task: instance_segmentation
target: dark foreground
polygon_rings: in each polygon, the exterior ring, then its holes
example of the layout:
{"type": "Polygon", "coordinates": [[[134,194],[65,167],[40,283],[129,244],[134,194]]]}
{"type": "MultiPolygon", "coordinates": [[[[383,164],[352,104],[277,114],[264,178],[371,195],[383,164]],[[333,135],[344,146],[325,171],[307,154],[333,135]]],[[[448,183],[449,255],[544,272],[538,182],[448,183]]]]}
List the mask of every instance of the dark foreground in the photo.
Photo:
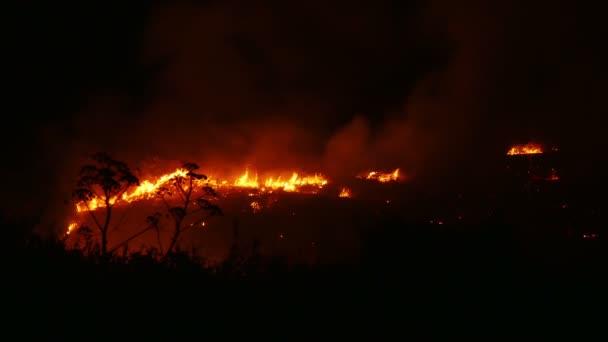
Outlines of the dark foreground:
{"type": "MultiPolygon", "coordinates": [[[[582,338],[601,335],[608,320],[606,301],[608,260],[605,241],[601,239],[566,239],[538,242],[523,241],[509,226],[470,227],[466,229],[440,230],[423,227],[404,227],[387,224],[366,237],[359,263],[348,265],[293,266],[277,258],[235,258],[216,268],[200,268],[196,262],[184,256],[176,256],[168,267],[143,256],[105,262],[63,250],[61,243],[37,239],[14,233],[5,251],[3,274],[6,315],[2,323],[25,339],[32,334],[48,338],[72,336],[82,340],[103,336],[121,340],[127,332],[142,340],[143,336],[198,339],[211,335],[290,339],[305,336],[321,338],[331,332],[340,336],[397,336],[447,337],[453,339],[458,335],[517,337],[533,335],[582,338]]],[[[24,228],[5,223],[4,232],[23,232],[24,228]]]]}

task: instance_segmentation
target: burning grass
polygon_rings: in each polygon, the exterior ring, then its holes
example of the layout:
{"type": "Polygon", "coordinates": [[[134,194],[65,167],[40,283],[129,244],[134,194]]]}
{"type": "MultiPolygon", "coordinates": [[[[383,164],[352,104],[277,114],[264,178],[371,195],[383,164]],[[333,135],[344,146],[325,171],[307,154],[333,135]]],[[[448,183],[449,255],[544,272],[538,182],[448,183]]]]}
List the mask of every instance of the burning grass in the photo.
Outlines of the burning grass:
{"type": "Polygon", "coordinates": [[[528,143],[528,144],[519,145],[515,145],[510,148],[507,152],[507,155],[520,155],[537,154],[541,154],[543,153],[543,149],[541,145],[539,144],[532,143],[528,143]]]}
{"type": "MultiPolygon", "coordinates": [[[[313,196],[352,198],[351,188],[338,186],[321,173],[304,174],[292,171],[288,177],[286,173],[265,173],[262,177],[248,169],[233,178],[199,174],[194,171],[199,167],[195,164],[188,164],[172,172],[141,180],[132,175],[125,164],[110,159],[104,155],[99,166],[91,165],[84,167],[76,194],[77,201],[74,214],[65,231],[65,237],[77,235],[73,232],[83,231],[95,235],[92,240],[97,240],[100,231],[102,244],[102,253],[111,253],[118,247],[147,232],[156,232],[159,248],[162,252],[167,240],[171,241],[164,254],[171,252],[182,232],[210,224],[206,210],[220,207],[232,198],[247,198],[247,205],[243,208],[231,208],[235,214],[244,211],[255,214],[268,210],[282,194],[298,197],[313,196]],[[155,208],[156,212],[137,213],[146,223],[139,233],[124,233],[121,241],[109,241],[114,247],[109,246],[107,234],[111,226],[123,224],[114,220],[121,220],[129,207],[139,212],[136,208],[155,208]],[[122,171],[131,176],[132,182],[123,182],[122,171]],[[149,214],[147,221],[142,218],[149,214]],[[331,183],[331,189],[325,188],[331,183]],[[113,222],[109,223],[111,214],[113,222]]],[[[365,173],[366,177],[361,177],[365,182],[378,183],[394,182],[403,180],[398,169],[392,172],[370,171],[365,173]]],[[[143,223],[131,223],[139,227],[143,223]]]]}
{"type": "MultiPolygon", "coordinates": [[[[221,191],[231,192],[246,189],[264,193],[265,192],[281,191],[307,194],[316,194],[330,182],[324,175],[317,173],[310,175],[303,175],[297,172],[292,172],[291,177],[273,176],[262,178],[256,173],[253,174],[246,170],[232,181],[223,178],[211,176],[205,179],[197,180],[197,186],[209,186],[221,191]]],[[[158,198],[158,191],[177,177],[186,177],[188,171],[180,168],[171,173],[166,174],[140,181],[139,185],[121,195],[120,198],[116,197],[110,199],[111,205],[120,201],[123,205],[138,201],[158,198]]],[[[384,183],[397,181],[401,180],[400,169],[387,173],[376,171],[370,171],[357,178],[384,183]]],[[[76,212],[94,211],[105,205],[100,196],[95,196],[87,201],[81,201],[76,204],[76,212]]],[[[352,197],[349,189],[343,188],[338,197],[352,197]]]]}

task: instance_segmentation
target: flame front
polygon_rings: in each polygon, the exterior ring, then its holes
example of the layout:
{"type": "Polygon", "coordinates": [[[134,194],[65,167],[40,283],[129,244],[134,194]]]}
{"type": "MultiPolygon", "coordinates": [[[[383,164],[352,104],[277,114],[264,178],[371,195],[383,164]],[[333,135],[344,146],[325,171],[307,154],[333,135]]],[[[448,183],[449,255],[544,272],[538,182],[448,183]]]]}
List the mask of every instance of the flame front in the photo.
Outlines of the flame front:
{"type": "Polygon", "coordinates": [[[234,186],[236,187],[249,188],[257,188],[259,187],[258,178],[257,174],[253,177],[250,178],[248,169],[247,171],[246,169],[245,173],[234,181],[234,186]]]}
{"type": "Polygon", "coordinates": [[[534,144],[530,143],[531,144],[520,145],[516,145],[512,147],[508,150],[507,155],[513,155],[534,154],[542,154],[543,152],[542,146],[538,144],[534,144]]]}
{"type": "Polygon", "coordinates": [[[179,169],[170,174],[164,175],[153,182],[149,180],[145,180],[140,183],[133,191],[129,193],[125,193],[122,197],[123,201],[131,202],[135,200],[145,199],[154,197],[160,188],[169,181],[175,177],[187,177],[188,171],[183,169],[179,169]]]}
{"type": "Polygon", "coordinates": [[[270,178],[264,182],[265,188],[276,189],[280,189],[291,192],[296,191],[300,188],[305,186],[321,188],[329,182],[321,175],[317,174],[311,176],[301,177],[296,173],[294,172],[289,180],[284,180],[280,177],[276,179],[270,178]]]}
{"type": "Polygon", "coordinates": [[[397,169],[392,172],[388,173],[383,173],[376,171],[372,171],[368,173],[368,174],[364,176],[358,178],[364,178],[368,180],[375,180],[383,183],[400,180],[399,179],[400,175],[400,171],[401,170],[397,169]]]}
{"type": "MultiPolygon", "coordinates": [[[[260,179],[257,173],[251,173],[247,168],[244,172],[230,181],[224,178],[212,177],[195,181],[197,186],[202,185],[207,185],[219,190],[247,190],[249,196],[254,196],[258,193],[270,193],[274,191],[280,191],[311,194],[316,194],[330,181],[323,175],[318,173],[310,175],[302,175],[294,171],[288,179],[280,175],[260,179]]],[[[154,179],[145,179],[137,186],[124,193],[119,197],[109,198],[109,204],[127,205],[133,202],[157,198],[159,189],[172,185],[171,181],[177,177],[187,177],[188,171],[180,168],[171,173],[166,174],[154,179]]],[[[356,177],[364,180],[375,181],[383,183],[401,180],[400,169],[386,173],[375,170],[356,177]]],[[[81,201],[76,204],[77,213],[96,210],[107,206],[103,198],[94,197],[87,201],[81,201]]],[[[350,188],[342,187],[338,197],[347,198],[353,197],[350,188]]],[[[250,203],[252,213],[259,213],[263,207],[260,202],[255,201],[250,203]]],[[[73,232],[77,227],[77,223],[71,223],[67,229],[66,234],[73,232]]]]}
{"type": "MultiPolygon", "coordinates": [[[[129,203],[135,201],[145,199],[149,199],[155,197],[158,191],[162,186],[175,177],[179,176],[184,177],[187,175],[188,171],[183,169],[178,169],[172,173],[161,176],[156,181],[144,180],[134,189],[130,192],[126,192],[122,195],[121,200],[129,203]]],[[[94,210],[105,205],[100,197],[95,197],[87,202],[79,202],[76,207],[78,212],[82,212],[88,210],[94,210]]],[[[118,200],[115,198],[110,199],[110,204],[113,204],[118,200]]]]}
{"type": "MultiPolygon", "coordinates": [[[[220,189],[255,189],[262,192],[276,190],[281,190],[289,192],[314,192],[327,184],[328,180],[322,174],[315,174],[311,176],[301,176],[297,173],[293,172],[291,178],[273,177],[269,177],[262,182],[259,179],[257,174],[252,175],[247,169],[243,174],[238,177],[232,182],[225,180],[219,180],[211,177],[206,180],[196,180],[202,184],[207,184],[220,189]]],[[[124,193],[120,199],[122,202],[129,203],[141,200],[150,199],[156,197],[159,189],[164,186],[174,178],[179,176],[183,177],[187,176],[188,171],[184,169],[179,169],[169,174],[163,175],[155,180],[145,180],[141,181],[139,186],[130,191],[124,193]]],[[[101,198],[96,197],[87,202],[79,202],[76,206],[77,212],[82,212],[88,210],[92,211],[104,206],[105,204],[101,198]]],[[[118,199],[114,198],[110,200],[111,204],[115,203],[118,199]]]]}

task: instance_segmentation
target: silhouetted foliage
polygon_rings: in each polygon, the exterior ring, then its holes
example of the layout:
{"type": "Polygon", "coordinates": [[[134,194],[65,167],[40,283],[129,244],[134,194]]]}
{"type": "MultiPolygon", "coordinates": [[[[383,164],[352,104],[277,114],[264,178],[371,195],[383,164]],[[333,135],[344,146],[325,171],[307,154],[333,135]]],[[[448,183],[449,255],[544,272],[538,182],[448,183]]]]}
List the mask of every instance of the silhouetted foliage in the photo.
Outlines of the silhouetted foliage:
{"type": "MultiPolygon", "coordinates": [[[[10,247],[3,274],[17,308],[24,308],[26,322],[32,322],[32,312],[45,305],[55,326],[68,329],[99,317],[104,329],[108,329],[108,321],[132,323],[132,317],[142,317],[147,325],[183,327],[186,319],[199,331],[202,321],[209,326],[217,322],[227,323],[233,328],[243,322],[263,326],[284,326],[284,318],[294,319],[298,328],[313,326],[314,318],[337,326],[337,316],[351,326],[372,326],[380,320],[381,331],[389,321],[403,331],[416,328],[426,335],[443,331],[452,335],[465,331],[476,333],[511,331],[517,328],[536,328],[543,332],[556,327],[572,327],[578,333],[605,325],[606,269],[608,251],[606,247],[605,218],[595,200],[567,193],[553,201],[547,188],[538,193],[509,187],[499,202],[487,207],[485,197],[459,196],[455,204],[414,194],[410,212],[400,216],[387,205],[375,206],[371,200],[362,204],[370,206],[370,218],[347,224],[347,228],[360,232],[359,259],[332,265],[323,262],[298,266],[269,250],[261,254],[256,241],[250,246],[237,244],[241,228],[238,219],[234,220],[233,244],[226,258],[218,264],[208,264],[197,256],[197,250],[183,250],[178,243],[168,253],[160,248],[144,248],[127,253],[128,241],[102,258],[92,234],[96,227],[81,226],[75,233],[84,236],[82,248],[66,249],[62,240],[41,239],[31,235],[33,222],[5,225],[2,230],[10,233],[10,247]],[[460,218],[438,224],[435,218],[453,206],[458,214],[467,207],[465,221],[460,218]],[[561,236],[560,221],[581,231],[572,230],[561,236]],[[584,237],[591,225],[597,226],[597,238],[584,237]],[[195,315],[181,315],[187,310],[195,315]]],[[[205,190],[203,176],[190,171],[189,175],[175,179],[159,195],[168,203],[176,201],[181,205],[168,205],[167,210],[147,217],[146,229],[158,231],[168,221],[185,231],[195,222],[213,213],[213,189],[205,190]]],[[[13,318],[15,310],[8,309],[13,318]]]]}
{"type": "MultiPolygon", "coordinates": [[[[133,323],[133,317],[139,317],[157,326],[183,327],[186,319],[200,332],[201,321],[208,325],[225,323],[233,328],[243,323],[286,327],[286,318],[300,326],[305,321],[307,329],[322,320],[336,325],[337,318],[366,326],[384,328],[391,321],[402,331],[412,329],[427,336],[444,331],[452,335],[461,332],[481,333],[533,328],[543,332],[556,325],[587,330],[603,326],[604,317],[601,313],[605,302],[605,263],[607,257],[604,239],[592,244],[572,239],[566,248],[571,256],[568,261],[555,267],[521,253],[516,242],[508,238],[509,228],[496,225],[463,227],[464,231],[456,231],[457,227],[441,230],[431,225],[409,225],[395,219],[377,220],[366,236],[360,261],[352,265],[293,265],[283,258],[250,254],[234,246],[225,262],[218,265],[209,265],[177,247],[164,258],[153,248],[127,253],[113,253],[103,260],[98,253],[85,253],[80,249],[66,249],[61,240],[45,239],[29,234],[12,234],[10,253],[2,275],[8,286],[9,304],[4,306],[11,314],[8,319],[16,319],[21,308],[24,321],[31,322],[32,312],[45,312],[52,324],[66,331],[74,327],[99,322],[101,330],[111,329],[119,322],[133,323]],[[156,315],[157,312],[195,312],[187,315],[156,315]],[[257,315],[247,314],[253,309],[257,315]]],[[[24,224],[3,224],[2,231],[33,231],[24,224]]],[[[158,221],[159,216],[150,216],[150,225],[158,221]]],[[[87,235],[89,228],[81,227],[82,233],[87,235]]],[[[238,235],[237,222],[233,234],[238,235]]]]}
{"type": "Polygon", "coordinates": [[[92,160],[96,163],[91,165],[86,165],[81,168],[79,180],[77,182],[77,187],[73,193],[73,197],[86,205],[87,209],[92,218],[95,225],[101,236],[101,242],[100,253],[105,256],[108,252],[107,243],[112,214],[112,208],[117,202],[121,200],[122,195],[131,187],[139,184],[139,180],[131,171],[127,165],[123,162],[115,160],[105,153],[100,152],[92,156],[92,160]],[[105,209],[105,217],[102,223],[89,207],[89,201],[96,200],[100,201],[105,209]]]}
{"type": "MultiPolygon", "coordinates": [[[[209,200],[218,196],[215,190],[206,183],[207,176],[196,172],[200,167],[194,163],[185,163],[182,167],[188,171],[185,177],[179,175],[174,177],[169,181],[169,185],[161,188],[157,194],[163,201],[166,207],[165,217],[171,220],[173,232],[172,237],[165,253],[165,260],[174,250],[182,234],[189,229],[199,225],[211,216],[217,216],[223,214],[220,208],[209,200]],[[176,206],[171,199],[176,197],[178,198],[176,206]],[[192,217],[192,221],[185,222],[186,217],[192,217]]],[[[156,212],[151,222],[158,228],[160,215],[156,212]]]]}

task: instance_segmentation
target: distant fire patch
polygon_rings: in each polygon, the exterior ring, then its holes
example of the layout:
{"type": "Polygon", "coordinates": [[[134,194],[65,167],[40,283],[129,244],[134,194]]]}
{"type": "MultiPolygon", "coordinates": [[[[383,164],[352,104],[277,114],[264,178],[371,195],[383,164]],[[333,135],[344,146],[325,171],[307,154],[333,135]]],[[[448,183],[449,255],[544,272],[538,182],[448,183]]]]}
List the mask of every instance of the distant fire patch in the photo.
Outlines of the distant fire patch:
{"type": "Polygon", "coordinates": [[[530,144],[519,145],[515,145],[510,148],[507,153],[507,155],[516,155],[537,154],[541,154],[543,153],[543,149],[541,145],[537,144],[529,143],[530,144]]]}

